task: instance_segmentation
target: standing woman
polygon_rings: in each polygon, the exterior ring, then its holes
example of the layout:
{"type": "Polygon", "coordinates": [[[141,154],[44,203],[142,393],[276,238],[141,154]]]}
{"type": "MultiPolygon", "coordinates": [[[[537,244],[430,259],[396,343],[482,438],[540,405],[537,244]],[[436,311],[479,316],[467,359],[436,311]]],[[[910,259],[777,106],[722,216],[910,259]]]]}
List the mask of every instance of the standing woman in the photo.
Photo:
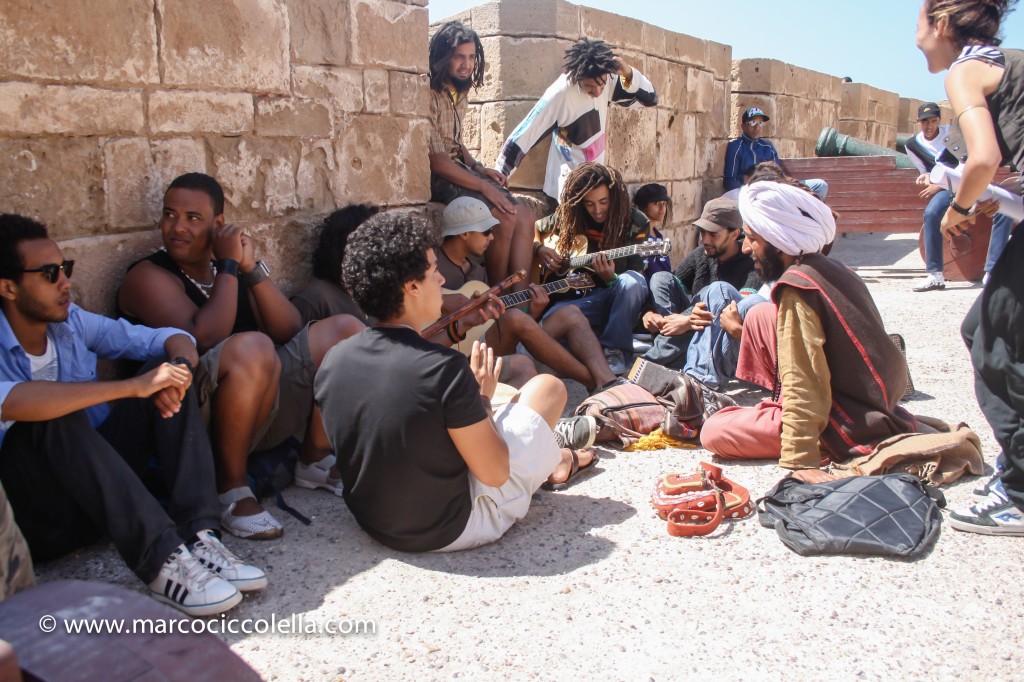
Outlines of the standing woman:
{"type": "MultiPolygon", "coordinates": [[[[947,148],[968,154],[960,185],[940,224],[946,237],[965,232],[965,223],[976,210],[993,211],[995,202],[976,203],[1002,163],[1012,163],[1019,171],[1024,163],[1024,51],[1000,48],[999,27],[1017,0],[924,0],[918,23],[916,41],[927,60],[930,73],[948,70],[944,86],[957,118],[947,148]]],[[[1002,450],[992,479],[974,492],[979,501],[967,509],[951,514],[950,524],[958,530],[987,534],[1024,536],[1024,336],[1019,331],[1024,328],[1024,231],[1016,229],[990,276],[990,280],[964,320],[960,331],[970,351],[975,374],[975,389],[980,406],[1002,450]]]]}

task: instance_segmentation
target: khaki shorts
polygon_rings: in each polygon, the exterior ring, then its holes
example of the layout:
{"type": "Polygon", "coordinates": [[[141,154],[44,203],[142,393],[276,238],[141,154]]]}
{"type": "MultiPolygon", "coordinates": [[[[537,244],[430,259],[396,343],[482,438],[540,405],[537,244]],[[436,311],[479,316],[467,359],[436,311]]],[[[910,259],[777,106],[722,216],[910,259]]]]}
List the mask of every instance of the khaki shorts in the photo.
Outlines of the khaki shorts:
{"type": "MultiPolygon", "coordinates": [[[[287,343],[275,349],[281,363],[281,375],[274,405],[266,420],[256,429],[250,451],[261,451],[274,447],[290,437],[294,437],[301,443],[304,439],[313,407],[313,382],[316,370],[310,354],[307,325],[287,343]]],[[[211,398],[217,388],[221,352],[227,339],[202,355],[195,373],[193,384],[196,390],[204,420],[209,426],[211,414],[211,398]]]]}
{"type": "Polygon", "coordinates": [[[469,481],[472,510],[466,527],[460,536],[448,546],[434,551],[447,552],[469,549],[496,541],[518,520],[526,515],[533,495],[550,475],[561,460],[561,450],[556,444],[552,430],[539,414],[527,406],[517,403],[509,403],[495,414],[494,420],[497,431],[509,448],[510,477],[501,487],[493,487],[482,483],[470,472],[469,481]]]}

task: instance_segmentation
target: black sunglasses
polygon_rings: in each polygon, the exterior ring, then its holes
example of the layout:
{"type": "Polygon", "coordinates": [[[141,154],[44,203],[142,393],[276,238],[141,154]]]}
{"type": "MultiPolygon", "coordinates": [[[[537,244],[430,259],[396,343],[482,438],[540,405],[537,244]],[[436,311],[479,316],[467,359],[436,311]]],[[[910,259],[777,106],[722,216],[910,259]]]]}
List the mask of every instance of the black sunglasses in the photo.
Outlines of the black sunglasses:
{"type": "Polygon", "coordinates": [[[494,231],[490,228],[480,233],[485,237],[489,237],[492,233],[494,231]]]}
{"type": "Polygon", "coordinates": [[[55,284],[58,280],[60,271],[63,270],[66,277],[71,278],[75,260],[66,260],[60,264],[47,264],[31,269],[24,269],[20,271],[26,273],[37,272],[44,273],[51,284],[55,284]]]}

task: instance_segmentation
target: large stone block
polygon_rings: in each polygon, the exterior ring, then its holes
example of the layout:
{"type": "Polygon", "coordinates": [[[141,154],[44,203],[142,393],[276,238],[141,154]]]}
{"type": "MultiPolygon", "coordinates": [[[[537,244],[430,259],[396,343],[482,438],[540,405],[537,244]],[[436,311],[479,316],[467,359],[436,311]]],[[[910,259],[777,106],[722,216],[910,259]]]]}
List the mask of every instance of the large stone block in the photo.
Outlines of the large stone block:
{"type": "Polygon", "coordinates": [[[663,57],[667,51],[669,31],[663,28],[647,23],[642,23],[641,27],[643,48],[646,53],[653,56],[663,57]]]}
{"type": "Polygon", "coordinates": [[[583,37],[602,40],[614,47],[644,51],[642,22],[632,18],[582,5],[579,7],[580,17],[580,33],[583,37]]]}
{"type": "Polygon", "coordinates": [[[687,110],[693,112],[700,112],[705,113],[710,112],[714,104],[714,78],[711,72],[690,67],[687,71],[687,110]]]}
{"type": "Polygon", "coordinates": [[[340,204],[348,203],[349,198],[342,196],[335,197],[330,186],[336,170],[333,147],[330,140],[303,140],[296,178],[296,199],[300,208],[318,215],[329,213],[340,204]]]}
{"type": "Polygon", "coordinates": [[[859,120],[841,120],[836,128],[838,132],[862,140],[869,141],[868,125],[865,121],[859,120]]]}
{"type": "Polygon", "coordinates": [[[706,40],[675,32],[668,32],[666,36],[666,44],[665,59],[693,66],[706,68],[708,60],[708,45],[706,40]]]}
{"type": "Polygon", "coordinates": [[[542,193],[546,177],[547,161],[551,144],[551,137],[547,136],[535,146],[526,156],[518,168],[513,173],[510,179],[510,187],[519,190],[532,190],[542,193]]]}
{"type": "Polygon", "coordinates": [[[86,3],[75,0],[53,0],[47,3],[29,0],[5,0],[0,8],[0,78],[20,77],[80,83],[119,84],[158,83],[156,28],[151,0],[98,0],[86,3]]]}
{"type": "Polygon", "coordinates": [[[427,146],[428,124],[425,119],[413,119],[370,116],[357,116],[336,136],[334,145],[337,168],[334,187],[335,196],[356,198],[360,201],[378,205],[401,205],[427,202],[430,196],[427,146]]]}
{"type": "MultiPolygon", "coordinates": [[[[381,69],[365,69],[363,73],[364,81],[364,96],[365,112],[370,113],[380,113],[387,112],[390,106],[389,99],[390,95],[389,76],[388,71],[381,69]]],[[[419,113],[426,113],[429,109],[419,113]]]]}
{"type": "Polygon", "coordinates": [[[427,74],[417,74],[395,71],[391,71],[389,77],[390,101],[391,113],[403,115],[425,115],[429,110],[429,82],[427,74]]]}
{"type": "Polygon", "coordinates": [[[470,22],[474,30],[482,37],[499,35],[512,36],[552,36],[573,40],[580,38],[580,7],[563,0],[543,0],[528,2],[488,2],[472,8],[470,22]]]}
{"type": "Polygon", "coordinates": [[[676,63],[653,57],[648,57],[645,74],[654,86],[659,98],[659,105],[675,110],[685,110],[688,105],[688,69],[676,63]]]}
{"type": "Polygon", "coordinates": [[[245,93],[226,93],[173,90],[162,90],[149,92],[149,118],[150,132],[154,134],[175,133],[213,133],[229,135],[237,135],[254,130],[254,109],[252,95],[245,93]]]}
{"type": "Polygon", "coordinates": [[[323,103],[296,97],[277,97],[272,96],[256,98],[256,133],[263,136],[291,137],[295,136],[310,137],[330,137],[332,133],[332,119],[330,110],[323,103]]]}
{"type": "Polygon", "coordinates": [[[3,187],[2,212],[18,213],[40,220],[49,226],[51,234],[57,239],[83,235],[98,231],[104,223],[103,155],[97,140],[78,138],[54,138],[42,140],[0,140],[0,187],[3,187]]]}
{"type": "Polygon", "coordinates": [[[728,141],[724,139],[705,139],[698,147],[695,160],[695,176],[700,179],[721,179],[723,175],[725,162],[725,155],[728,141]]]}
{"type": "Polygon", "coordinates": [[[297,206],[295,175],[297,169],[301,145],[298,140],[246,136],[241,138],[208,137],[207,141],[211,154],[213,174],[223,186],[227,203],[226,212],[229,221],[255,221],[277,216],[286,209],[297,206]],[[281,178],[290,175],[291,180],[281,178]]]}
{"type": "Polygon", "coordinates": [[[320,65],[343,65],[347,63],[348,47],[348,0],[288,0],[287,5],[289,24],[291,59],[293,63],[300,63],[320,65]]]}
{"type": "Polygon", "coordinates": [[[116,308],[116,294],[128,266],[156,250],[161,244],[159,230],[147,230],[139,232],[111,235],[91,235],[86,237],[69,239],[59,242],[65,258],[76,260],[76,266],[72,286],[73,300],[85,310],[114,317],[116,308]]]}
{"type": "Polygon", "coordinates": [[[325,103],[336,118],[343,113],[352,112],[361,112],[364,106],[363,91],[363,75],[360,69],[328,67],[294,66],[293,71],[293,94],[307,99],[325,103]]]}
{"type": "Polygon", "coordinates": [[[349,0],[351,48],[349,55],[351,64],[364,66],[393,68],[424,73],[428,71],[427,56],[428,14],[426,9],[388,0],[349,0]]]}
{"type": "Polygon", "coordinates": [[[694,165],[695,151],[699,147],[707,143],[696,136],[695,119],[692,115],[664,110],[657,110],[657,163],[655,176],[663,180],[683,180],[695,177],[694,165]]]}
{"type": "Polygon", "coordinates": [[[841,91],[841,114],[843,119],[857,119],[862,120],[866,119],[869,115],[870,92],[871,88],[865,84],[861,83],[843,83],[841,91]]]}
{"type": "Polygon", "coordinates": [[[708,60],[707,64],[716,79],[725,80],[729,79],[731,75],[732,61],[732,46],[710,41],[707,41],[708,53],[708,60]]]}
{"type": "Polygon", "coordinates": [[[115,230],[154,224],[160,215],[157,205],[156,176],[149,141],[145,138],[120,138],[106,141],[103,145],[105,189],[105,209],[107,225],[115,230]]]}
{"type": "Polygon", "coordinates": [[[150,144],[153,159],[155,196],[159,201],[167,187],[173,179],[182,174],[192,172],[207,173],[206,147],[202,139],[188,138],[153,139],[150,144]]]}
{"type": "Polygon", "coordinates": [[[731,103],[730,96],[730,90],[728,81],[715,80],[713,85],[712,106],[710,113],[711,131],[714,137],[726,137],[729,133],[730,122],[729,115],[731,103]]]}
{"type": "Polygon", "coordinates": [[[747,58],[733,61],[731,75],[733,92],[744,93],[775,93],[781,91],[781,82],[783,77],[781,73],[783,63],[773,59],[747,58]]]}
{"type": "Polygon", "coordinates": [[[12,82],[0,84],[0,136],[21,137],[56,134],[84,136],[137,134],[141,132],[144,124],[141,92],[135,91],[115,91],[86,86],[59,86],[12,82]]]}
{"type": "Polygon", "coordinates": [[[484,74],[484,83],[482,87],[470,92],[470,101],[477,102],[523,99],[537,99],[562,72],[562,63],[565,50],[572,44],[567,41],[532,38],[502,37],[482,38],[487,64],[484,74]]]}
{"type": "MultiPolygon", "coordinates": [[[[609,112],[607,134],[608,142],[607,163],[620,171],[627,182],[643,181],[656,176],[658,127],[658,115],[664,111],[653,108],[630,108],[612,107],[609,112]]],[[[692,157],[690,163],[692,168],[692,157]]]]}
{"type": "Polygon", "coordinates": [[[286,5],[276,0],[222,0],[203,4],[201,8],[191,3],[168,0],[156,0],[161,19],[161,54],[164,84],[208,89],[243,90],[264,93],[286,94],[289,90],[288,18],[286,5]]]}
{"type": "Polygon", "coordinates": [[[462,140],[467,149],[480,151],[481,147],[482,110],[486,107],[502,107],[512,103],[505,103],[499,102],[490,104],[470,104],[467,108],[463,121],[462,140]]]}
{"type": "Polygon", "coordinates": [[[273,272],[275,284],[287,295],[293,294],[308,282],[311,272],[311,260],[312,252],[318,242],[322,219],[319,217],[295,218],[284,220],[252,222],[244,225],[246,233],[252,237],[257,255],[265,260],[273,272]]]}

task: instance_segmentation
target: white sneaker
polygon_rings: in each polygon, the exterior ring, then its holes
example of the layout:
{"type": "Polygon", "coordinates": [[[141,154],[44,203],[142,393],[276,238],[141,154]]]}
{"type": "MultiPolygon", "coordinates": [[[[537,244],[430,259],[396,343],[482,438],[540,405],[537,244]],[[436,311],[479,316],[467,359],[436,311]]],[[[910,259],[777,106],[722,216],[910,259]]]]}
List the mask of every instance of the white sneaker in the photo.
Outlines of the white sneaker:
{"type": "Polygon", "coordinates": [[[611,372],[618,377],[626,372],[626,362],[624,353],[621,349],[615,348],[607,348],[606,346],[603,350],[611,372]]]}
{"type": "Polygon", "coordinates": [[[916,292],[923,292],[935,290],[941,290],[945,288],[945,284],[944,275],[941,273],[928,273],[912,290],[916,292]]]}
{"type": "Polygon", "coordinates": [[[240,591],[249,591],[262,589],[267,586],[267,578],[264,571],[254,566],[245,564],[224,545],[212,530],[204,530],[197,533],[198,540],[189,547],[190,552],[197,561],[212,572],[232,584],[240,591]]]}
{"type": "Polygon", "coordinates": [[[222,527],[239,538],[260,540],[280,538],[284,531],[283,526],[270,513],[265,510],[253,515],[245,516],[237,516],[232,513],[241,499],[251,498],[256,499],[249,487],[238,487],[218,495],[219,502],[226,506],[220,517],[222,527]]]}
{"type": "Polygon", "coordinates": [[[343,485],[340,478],[334,479],[330,478],[330,469],[336,464],[336,457],[332,454],[317,462],[307,465],[300,461],[296,463],[294,482],[298,487],[309,489],[323,489],[331,492],[340,497],[343,493],[343,485]]]}
{"type": "Polygon", "coordinates": [[[229,582],[219,577],[199,563],[189,552],[185,546],[181,544],[166,560],[157,577],[149,585],[151,596],[193,617],[216,615],[225,612],[239,603],[243,597],[238,589],[229,582]]]}
{"type": "Polygon", "coordinates": [[[1015,536],[1024,536],[1024,512],[1006,497],[1001,483],[997,482],[992,487],[988,498],[973,505],[966,509],[952,512],[949,518],[950,525],[957,530],[988,535],[1015,536]]]}

